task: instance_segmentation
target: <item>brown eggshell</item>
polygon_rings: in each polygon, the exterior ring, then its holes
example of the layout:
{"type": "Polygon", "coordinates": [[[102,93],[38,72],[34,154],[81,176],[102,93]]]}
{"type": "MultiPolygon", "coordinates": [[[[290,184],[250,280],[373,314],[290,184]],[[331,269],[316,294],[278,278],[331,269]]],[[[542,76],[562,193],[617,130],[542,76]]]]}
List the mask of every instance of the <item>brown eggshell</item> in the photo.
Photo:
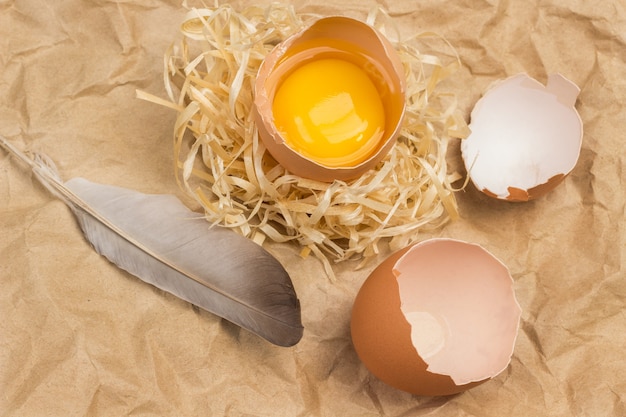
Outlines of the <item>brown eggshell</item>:
{"type": "MultiPolygon", "coordinates": [[[[470,250],[483,249],[463,242],[447,239],[432,239],[396,252],[380,264],[369,276],[359,291],[355,299],[351,319],[351,333],[354,346],[358,356],[368,369],[382,381],[398,389],[418,395],[435,396],[449,395],[459,393],[483,383],[501,371],[500,369],[481,379],[457,385],[450,375],[435,373],[428,370],[428,363],[420,357],[413,343],[411,335],[411,327],[400,307],[402,303],[396,268],[405,255],[411,256],[410,252],[421,245],[433,244],[448,252],[448,262],[455,262],[454,257],[455,246],[469,246],[470,250]]],[[[513,317],[518,319],[514,324],[516,334],[519,318],[519,306],[516,302],[512,305],[513,317]]],[[[515,337],[508,342],[511,350],[503,352],[510,357],[515,337]]],[[[439,278],[433,275],[432,279],[439,278]]]]}
{"type": "Polygon", "coordinates": [[[489,196],[500,199],[519,202],[539,198],[553,189],[572,171],[579,157],[583,132],[582,122],[575,108],[575,103],[580,90],[574,83],[559,74],[550,74],[546,87],[525,74],[519,74],[494,84],[476,104],[472,111],[470,125],[471,133],[461,144],[462,156],[471,179],[476,187],[489,196]]]}
{"type": "Polygon", "coordinates": [[[358,20],[338,16],[319,19],[310,26],[288,38],[273,49],[265,58],[259,69],[254,88],[255,96],[253,110],[260,138],[271,155],[290,172],[299,176],[327,182],[353,179],[358,177],[381,161],[394,145],[404,119],[406,82],[402,63],[393,46],[385,37],[374,28],[358,20]],[[307,47],[313,43],[329,39],[352,45],[368,56],[370,62],[384,79],[384,83],[389,89],[388,94],[380,94],[386,104],[386,126],[380,147],[369,158],[357,165],[344,167],[333,167],[325,166],[300,154],[289,147],[274,126],[272,108],[273,101],[276,91],[284,77],[316,53],[307,54],[307,47]],[[289,59],[297,53],[298,59],[289,59]]]}
{"type": "Polygon", "coordinates": [[[400,308],[400,297],[397,280],[392,273],[393,266],[410,248],[406,248],[397,252],[381,263],[365,282],[359,292],[353,306],[351,322],[351,335],[356,352],[370,372],[386,383],[398,389],[418,395],[432,396],[451,395],[480,384],[482,381],[457,387],[449,376],[434,374],[427,371],[427,365],[416,353],[411,341],[411,329],[400,308]]]}

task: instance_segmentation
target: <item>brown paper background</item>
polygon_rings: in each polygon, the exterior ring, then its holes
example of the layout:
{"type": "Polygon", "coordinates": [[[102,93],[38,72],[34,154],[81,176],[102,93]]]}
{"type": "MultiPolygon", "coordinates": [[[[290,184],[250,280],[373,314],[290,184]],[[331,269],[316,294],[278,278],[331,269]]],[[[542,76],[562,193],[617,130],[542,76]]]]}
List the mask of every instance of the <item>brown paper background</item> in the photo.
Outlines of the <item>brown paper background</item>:
{"type": "MultiPolygon", "coordinates": [[[[329,282],[316,258],[300,259],[295,247],[270,244],[269,248],[289,270],[301,301],[305,334],[300,344],[282,349],[150,286],[114,267],[89,247],[67,208],[48,194],[21,165],[0,152],[0,414],[4,416],[380,416],[626,416],[626,290],[624,265],[626,257],[625,203],[626,171],[626,7],[621,0],[529,0],[380,1],[405,32],[432,30],[444,35],[457,49],[465,66],[447,86],[459,95],[461,109],[468,118],[472,105],[491,82],[523,71],[545,83],[548,73],[560,72],[582,87],[577,106],[584,124],[584,141],[579,163],[565,182],[544,198],[525,204],[500,203],[480,194],[471,186],[457,196],[463,218],[421,238],[444,236],[480,243],[510,267],[523,316],[510,368],[491,381],[450,399],[418,397],[392,389],[370,375],[355,355],[349,336],[349,315],[354,295],[374,265],[357,272],[351,261],[337,266],[337,282],[329,282]]],[[[77,176],[147,192],[180,194],[173,177],[170,144],[175,113],[135,98],[135,88],[163,97],[162,58],[185,12],[179,1],[0,0],[0,133],[20,148],[43,151],[56,161],[65,178],[77,176]]],[[[375,1],[301,1],[294,2],[298,10],[363,17],[375,1]]],[[[452,163],[459,160],[457,143],[449,150],[452,163]]],[[[268,2],[234,1],[235,7],[268,2]]]]}

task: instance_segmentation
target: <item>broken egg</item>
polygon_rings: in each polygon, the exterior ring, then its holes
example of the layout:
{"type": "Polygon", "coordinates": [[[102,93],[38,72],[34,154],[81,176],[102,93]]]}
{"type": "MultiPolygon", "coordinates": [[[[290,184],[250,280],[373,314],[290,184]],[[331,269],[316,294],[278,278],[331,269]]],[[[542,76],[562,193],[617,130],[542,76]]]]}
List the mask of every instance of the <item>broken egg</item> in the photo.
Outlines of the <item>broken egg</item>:
{"type": "Polygon", "coordinates": [[[254,115],[260,138],[270,154],[288,171],[299,176],[321,181],[347,180],[356,178],[375,166],[392,148],[399,133],[405,110],[405,82],[403,65],[392,44],[376,28],[357,20],[345,17],[326,17],[319,20],[280,43],[267,55],[259,68],[254,88],[254,115]]]}
{"type": "Polygon", "coordinates": [[[582,122],[575,108],[575,103],[580,90],[575,84],[559,74],[550,75],[546,86],[525,74],[520,74],[499,82],[490,88],[476,104],[471,114],[470,127],[471,133],[461,144],[462,157],[470,178],[476,187],[489,196],[510,201],[526,201],[540,197],[555,188],[573,169],[579,157],[582,140],[582,122]]]}
{"type": "Polygon", "coordinates": [[[521,309],[515,297],[512,278],[506,266],[481,246],[453,239],[436,238],[424,241],[394,253],[377,267],[364,282],[355,299],[351,317],[351,335],[356,353],[369,371],[384,382],[398,389],[418,395],[437,396],[459,393],[491,379],[506,369],[510,361],[518,331],[521,309]]]}

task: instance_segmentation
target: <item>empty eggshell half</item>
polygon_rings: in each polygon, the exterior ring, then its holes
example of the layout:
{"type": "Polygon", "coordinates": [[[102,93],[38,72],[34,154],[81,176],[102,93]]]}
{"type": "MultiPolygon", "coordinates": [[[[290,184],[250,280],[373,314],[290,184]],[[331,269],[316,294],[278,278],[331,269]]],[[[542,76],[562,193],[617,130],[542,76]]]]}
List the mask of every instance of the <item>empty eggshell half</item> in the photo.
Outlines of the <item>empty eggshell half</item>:
{"type": "Polygon", "coordinates": [[[351,320],[351,335],[356,352],[367,368],[382,381],[396,388],[418,395],[438,396],[458,393],[480,384],[501,373],[509,365],[518,331],[521,309],[515,297],[512,278],[506,266],[481,246],[453,239],[430,239],[396,252],[379,265],[364,282],[355,299],[351,320]]]}
{"type": "Polygon", "coordinates": [[[259,68],[254,88],[254,115],[260,138],[271,155],[288,171],[299,176],[321,181],[347,180],[356,178],[375,166],[392,148],[399,133],[404,116],[406,83],[403,65],[392,44],[375,28],[361,21],[347,17],[333,16],[319,19],[303,30],[291,36],[279,44],[267,55],[259,68]],[[325,165],[302,154],[291,148],[275,126],[272,106],[277,90],[286,77],[303,64],[324,57],[338,58],[351,61],[369,74],[371,80],[376,86],[385,111],[385,120],[382,136],[367,158],[353,165],[337,166],[325,165]]]}
{"type": "Polygon", "coordinates": [[[519,74],[494,84],[476,104],[471,114],[470,127],[471,133],[460,145],[465,166],[474,185],[488,196],[511,201],[527,201],[542,196],[556,187],[573,169],[579,157],[582,140],[582,122],[575,108],[575,103],[580,90],[575,84],[559,74],[550,75],[546,86],[525,74],[519,74]]]}

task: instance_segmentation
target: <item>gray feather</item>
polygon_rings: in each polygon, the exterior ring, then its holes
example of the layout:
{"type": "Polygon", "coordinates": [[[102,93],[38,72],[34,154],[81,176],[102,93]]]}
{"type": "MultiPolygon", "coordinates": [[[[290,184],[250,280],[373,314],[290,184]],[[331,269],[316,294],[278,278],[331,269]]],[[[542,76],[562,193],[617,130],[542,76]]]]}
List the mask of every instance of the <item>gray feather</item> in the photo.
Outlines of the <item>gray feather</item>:
{"type": "Polygon", "coordinates": [[[173,195],[149,195],[118,187],[94,183],[81,178],[71,179],[64,183],[60,180],[50,162],[33,160],[22,154],[0,137],[0,144],[12,153],[29,164],[45,186],[65,201],[74,213],[83,232],[96,251],[124,270],[157,287],[240,326],[279,346],[292,346],[301,339],[303,331],[299,301],[288,273],[274,257],[256,243],[222,227],[210,227],[206,221],[190,210],[173,195]]]}

